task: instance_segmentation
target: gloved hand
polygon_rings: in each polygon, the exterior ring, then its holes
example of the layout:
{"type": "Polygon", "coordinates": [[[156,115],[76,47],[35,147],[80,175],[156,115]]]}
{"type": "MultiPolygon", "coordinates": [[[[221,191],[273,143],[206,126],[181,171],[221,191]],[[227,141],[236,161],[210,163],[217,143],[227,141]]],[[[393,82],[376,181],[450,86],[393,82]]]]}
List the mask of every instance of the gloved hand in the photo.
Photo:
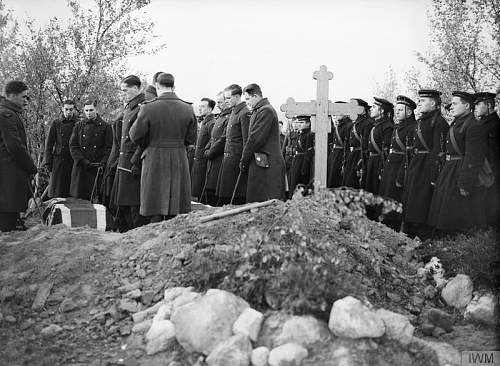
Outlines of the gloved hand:
{"type": "Polygon", "coordinates": [[[82,159],[80,162],[80,163],[82,166],[82,167],[86,168],[86,169],[90,167],[91,162],[87,159],[82,159]]]}

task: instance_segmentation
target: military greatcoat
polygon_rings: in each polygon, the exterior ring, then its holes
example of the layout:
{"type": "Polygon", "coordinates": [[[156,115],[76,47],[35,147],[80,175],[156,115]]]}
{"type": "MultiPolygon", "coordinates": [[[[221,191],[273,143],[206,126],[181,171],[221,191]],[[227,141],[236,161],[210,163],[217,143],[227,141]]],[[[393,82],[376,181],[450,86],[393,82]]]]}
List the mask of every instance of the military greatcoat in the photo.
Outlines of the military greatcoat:
{"type": "Polygon", "coordinates": [[[248,182],[246,196],[247,202],[259,202],[271,199],[283,199],[285,191],[285,164],[281,152],[279,126],[278,118],[276,112],[267,99],[263,97],[252,109],[249,126],[248,138],[243,150],[241,161],[244,165],[248,166],[248,182]],[[268,159],[268,167],[262,167],[263,155],[268,159]]]}
{"type": "Polygon", "coordinates": [[[141,106],[138,116],[129,133],[131,140],[136,143],[147,141],[141,157],[142,161],[140,199],[140,212],[141,216],[168,215],[175,215],[189,212],[191,208],[191,182],[186,147],[195,143],[197,128],[197,123],[191,103],[181,100],[174,92],[166,92],[150,102],[146,102],[141,106]]]}
{"type": "Polygon", "coordinates": [[[376,121],[370,132],[368,139],[369,139],[368,146],[368,156],[366,172],[366,181],[364,189],[374,194],[379,194],[381,176],[384,168],[385,158],[388,154],[393,128],[394,126],[392,121],[385,117],[384,117],[377,121],[376,121]]]}
{"type": "Polygon", "coordinates": [[[352,125],[350,129],[347,141],[343,180],[342,181],[342,185],[354,188],[364,187],[366,179],[366,165],[369,136],[374,121],[367,115],[361,115],[352,125]]]}
{"type": "Polygon", "coordinates": [[[99,182],[95,180],[99,169],[91,163],[99,164],[104,167],[106,163],[112,148],[112,130],[111,126],[102,120],[100,116],[95,117],[97,118],[91,120],[86,118],[76,123],[73,130],[70,140],[70,151],[73,158],[73,165],[71,179],[70,193],[72,197],[84,199],[90,199],[94,189],[97,195],[100,191],[99,182]]]}
{"type": "Polygon", "coordinates": [[[49,129],[45,147],[45,158],[44,165],[51,171],[48,192],[48,197],[68,197],[70,189],[72,168],[73,164],[73,159],[70,153],[69,142],[73,129],[77,119],[75,117],[67,118],[62,117],[53,121],[49,129]]]}
{"type": "Polygon", "coordinates": [[[140,93],[126,104],[123,114],[123,119],[121,125],[120,146],[118,161],[114,183],[114,188],[112,196],[114,200],[115,205],[120,206],[140,206],[140,192],[141,156],[143,149],[132,141],[129,136],[129,132],[137,118],[141,103],[145,101],[144,93],[140,93]]]}
{"type": "Polygon", "coordinates": [[[429,225],[446,232],[466,230],[475,227],[484,227],[487,222],[487,212],[484,207],[485,199],[485,189],[479,185],[478,175],[487,154],[487,132],[474,118],[471,112],[454,120],[449,130],[446,141],[446,160],[437,180],[430,207],[428,221],[429,225]],[[460,189],[465,190],[469,194],[465,196],[460,194],[460,189]]]}
{"type": "MultiPolygon", "coordinates": [[[[229,118],[226,133],[226,141],[224,151],[224,156],[218,182],[218,187],[216,193],[218,197],[231,198],[235,189],[240,172],[239,165],[242,154],[243,148],[246,143],[248,135],[250,112],[244,101],[239,104],[234,106],[229,118]]],[[[247,173],[242,173],[235,192],[235,197],[244,200],[246,195],[247,185],[247,173]]]]}
{"type": "Polygon", "coordinates": [[[204,154],[208,160],[207,165],[207,173],[205,187],[205,191],[216,191],[218,179],[224,155],[224,149],[226,141],[226,131],[227,125],[232,109],[230,108],[221,112],[217,118],[211,131],[210,139],[204,154]]]}
{"type": "Polygon", "coordinates": [[[204,154],[209,142],[211,136],[211,132],[215,122],[214,114],[208,114],[201,123],[201,126],[199,130],[195,149],[193,166],[191,171],[192,187],[192,196],[200,198],[205,183],[207,168],[207,159],[204,154]]]}
{"type": "Polygon", "coordinates": [[[417,122],[414,132],[414,148],[413,155],[408,168],[407,175],[403,190],[403,221],[407,223],[426,224],[433,192],[433,185],[436,181],[439,173],[439,167],[441,152],[444,151],[444,142],[449,126],[438,110],[424,113],[417,122]]]}
{"type": "Polygon", "coordinates": [[[329,145],[328,166],[328,171],[327,188],[333,188],[340,187],[342,184],[342,168],[343,166],[347,140],[349,135],[349,131],[352,125],[351,120],[347,117],[340,119],[338,125],[332,127],[331,137],[332,141],[329,145]]]}
{"type": "Polygon", "coordinates": [[[22,117],[22,110],[20,107],[6,99],[0,100],[0,212],[5,213],[16,213],[26,211],[27,205],[30,194],[29,186],[30,182],[30,175],[37,173],[37,168],[27,149],[27,139],[22,117]]]}

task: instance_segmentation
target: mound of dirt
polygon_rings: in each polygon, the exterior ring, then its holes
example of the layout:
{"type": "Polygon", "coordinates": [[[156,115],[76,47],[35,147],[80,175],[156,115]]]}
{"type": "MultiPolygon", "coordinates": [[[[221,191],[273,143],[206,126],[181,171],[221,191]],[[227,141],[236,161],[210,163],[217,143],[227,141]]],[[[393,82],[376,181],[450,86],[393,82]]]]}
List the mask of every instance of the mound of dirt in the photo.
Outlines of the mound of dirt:
{"type": "MultiPolygon", "coordinates": [[[[339,280],[328,276],[330,283],[316,283],[317,294],[323,294],[325,289],[338,287],[338,291],[328,292],[328,310],[335,296],[350,294],[368,299],[372,304],[412,316],[419,314],[425,307],[436,306],[435,300],[426,300],[423,294],[424,284],[416,276],[417,264],[412,255],[419,243],[363,216],[362,204],[366,197],[343,192],[326,192],[310,197],[298,198],[220,219],[201,223],[200,218],[227,210],[232,207],[210,208],[179,216],[169,221],[145,226],[124,234],[104,233],[86,228],[47,227],[38,225],[25,232],[0,234],[0,345],[0,365],[104,365],[106,360],[117,360],[126,354],[125,338],[130,334],[132,325],[131,313],[148,307],[161,299],[165,288],[173,286],[193,286],[199,291],[215,287],[231,290],[262,311],[279,308],[294,296],[292,289],[276,294],[276,286],[261,286],[262,293],[249,292],[246,285],[252,281],[239,273],[256,255],[248,252],[249,248],[263,248],[279,258],[270,258],[265,267],[246,269],[246,275],[252,276],[267,268],[281,269],[294,258],[302,265],[311,259],[326,258],[334,264],[321,263],[319,268],[335,268],[339,280]],[[55,335],[42,337],[42,330],[55,323],[62,328],[55,335]],[[125,292],[136,289],[141,293],[132,301],[123,301],[125,292]],[[43,303],[39,310],[32,308],[35,298],[43,303]],[[287,257],[292,250],[295,258],[287,257]]],[[[133,360],[142,360],[139,352],[133,360]]]]}

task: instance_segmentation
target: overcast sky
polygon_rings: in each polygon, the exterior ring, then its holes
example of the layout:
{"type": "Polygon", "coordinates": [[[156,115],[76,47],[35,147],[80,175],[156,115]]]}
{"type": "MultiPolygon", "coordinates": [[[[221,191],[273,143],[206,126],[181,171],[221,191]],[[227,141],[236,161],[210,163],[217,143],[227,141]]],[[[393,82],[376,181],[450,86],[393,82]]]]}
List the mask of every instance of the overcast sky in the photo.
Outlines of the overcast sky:
{"type": "MultiPolygon", "coordinates": [[[[132,58],[129,62],[131,73],[140,73],[150,79],[156,71],[170,72],[176,77],[177,93],[182,98],[196,103],[205,96],[214,98],[216,93],[229,84],[236,83],[243,87],[252,82],[258,83],[277,110],[289,95],[300,101],[315,99],[316,85],[311,74],[324,63],[335,75],[330,85],[330,100],[345,100],[351,97],[361,97],[371,103],[376,81],[382,81],[390,65],[402,77],[411,66],[421,68],[416,59],[416,51],[426,51],[429,43],[427,12],[430,0],[254,0],[250,1],[228,0],[154,0],[143,12],[156,22],[155,32],[167,46],[161,53],[132,58]]],[[[18,19],[30,17],[41,23],[54,16],[67,17],[66,0],[5,0],[6,4],[18,19]]]]}

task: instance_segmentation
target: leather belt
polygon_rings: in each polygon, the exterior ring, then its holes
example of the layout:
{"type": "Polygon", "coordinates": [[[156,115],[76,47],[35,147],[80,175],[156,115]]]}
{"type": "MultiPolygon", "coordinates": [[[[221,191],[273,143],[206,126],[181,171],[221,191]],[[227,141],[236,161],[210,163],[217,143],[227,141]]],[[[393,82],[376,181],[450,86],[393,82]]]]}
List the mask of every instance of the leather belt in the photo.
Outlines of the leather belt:
{"type": "Polygon", "coordinates": [[[402,151],[399,151],[392,148],[389,151],[390,154],[404,155],[406,154],[402,151]]]}
{"type": "Polygon", "coordinates": [[[303,155],[306,153],[301,152],[303,153],[299,152],[295,152],[294,156],[295,154],[295,156],[299,155],[303,155]]]}
{"type": "Polygon", "coordinates": [[[164,139],[166,140],[155,141],[157,142],[150,143],[149,147],[162,148],[184,148],[185,144],[183,139],[164,139]]]}
{"type": "Polygon", "coordinates": [[[462,160],[462,157],[458,155],[454,155],[446,154],[446,161],[462,160]]]}
{"type": "Polygon", "coordinates": [[[344,146],[336,144],[333,144],[333,149],[344,149],[344,146]]]}
{"type": "Polygon", "coordinates": [[[361,151],[361,148],[359,147],[351,147],[349,148],[350,152],[359,151],[361,151]]]}
{"type": "Polygon", "coordinates": [[[371,157],[379,156],[382,154],[370,152],[369,155],[371,157]]]}
{"type": "Polygon", "coordinates": [[[414,153],[415,152],[417,154],[427,154],[431,152],[427,150],[423,150],[415,149],[414,153]]]}

